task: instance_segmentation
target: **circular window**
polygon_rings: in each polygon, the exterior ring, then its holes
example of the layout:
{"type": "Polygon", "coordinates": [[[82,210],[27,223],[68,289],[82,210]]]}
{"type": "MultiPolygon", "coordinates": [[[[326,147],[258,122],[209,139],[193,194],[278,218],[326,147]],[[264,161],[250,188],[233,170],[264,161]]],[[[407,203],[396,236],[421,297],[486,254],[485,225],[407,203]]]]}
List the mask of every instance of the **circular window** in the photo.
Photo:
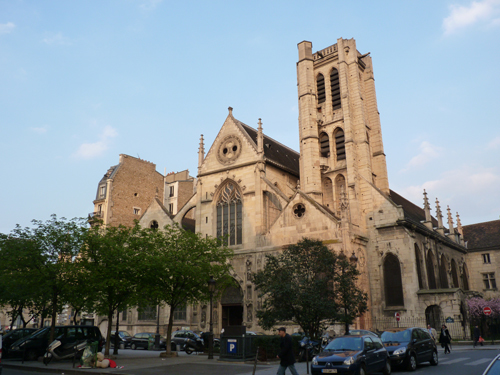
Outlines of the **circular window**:
{"type": "Polygon", "coordinates": [[[231,164],[237,159],[241,152],[241,142],[239,138],[234,135],[231,135],[224,138],[220,143],[217,154],[218,161],[224,164],[231,164]]]}
{"type": "Polygon", "coordinates": [[[301,203],[297,204],[296,204],[293,209],[294,216],[298,218],[302,218],[305,214],[305,206],[301,203]]]}

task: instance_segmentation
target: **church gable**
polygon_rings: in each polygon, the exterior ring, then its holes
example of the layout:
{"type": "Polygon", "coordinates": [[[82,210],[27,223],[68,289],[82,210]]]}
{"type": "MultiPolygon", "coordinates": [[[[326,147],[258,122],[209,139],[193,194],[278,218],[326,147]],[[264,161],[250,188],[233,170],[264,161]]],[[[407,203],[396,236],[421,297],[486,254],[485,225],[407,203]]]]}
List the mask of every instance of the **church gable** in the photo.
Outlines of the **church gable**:
{"type": "Polygon", "coordinates": [[[139,220],[139,224],[144,228],[163,228],[167,225],[172,225],[173,221],[166,207],[162,204],[158,198],[155,198],[151,203],[139,220]]]}
{"type": "Polygon", "coordinates": [[[271,227],[268,235],[274,245],[283,245],[296,243],[305,237],[321,240],[340,240],[340,220],[333,214],[301,191],[297,191],[287,204],[283,209],[280,216],[271,227]]]}
{"type": "Polygon", "coordinates": [[[232,116],[232,110],[230,107],[230,112],[206,156],[201,166],[200,171],[201,175],[237,167],[240,165],[245,165],[250,162],[256,162],[258,157],[257,148],[256,144],[242,128],[239,121],[232,116]]]}

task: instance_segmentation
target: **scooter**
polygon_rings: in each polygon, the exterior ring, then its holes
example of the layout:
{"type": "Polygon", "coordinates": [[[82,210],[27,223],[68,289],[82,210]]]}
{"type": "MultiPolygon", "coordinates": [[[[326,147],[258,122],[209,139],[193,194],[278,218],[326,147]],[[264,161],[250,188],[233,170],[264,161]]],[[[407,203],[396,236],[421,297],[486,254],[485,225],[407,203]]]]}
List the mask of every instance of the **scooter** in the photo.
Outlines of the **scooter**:
{"type": "Polygon", "coordinates": [[[194,352],[203,352],[204,348],[204,343],[202,339],[196,341],[190,338],[187,338],[184,344],[183,349],[188,355],[192,354],[194,352]]]}
{"type": "Polygon", "coordinates": [[[47,348],[47,350],[43,358],[43,362],[46,366],[53,359],[59,360],[71,358],[73,357],[78,358],[83,352],[83,351],[87,345],[87,339],[77,341],[63,344],[63,343],[60,337],[51,343],[47,348]]]}
{"type": "Polygon", "coordinates": [[[319,342],[311,340],[307,337],[303,337],[301,341],[299,343],[300,347],[299,354],[299,362],[300,362],[306,361],[306,357],[307,355],[307,360],[312,360],[312,358],[320,352],[321,346],[319,342]]]}

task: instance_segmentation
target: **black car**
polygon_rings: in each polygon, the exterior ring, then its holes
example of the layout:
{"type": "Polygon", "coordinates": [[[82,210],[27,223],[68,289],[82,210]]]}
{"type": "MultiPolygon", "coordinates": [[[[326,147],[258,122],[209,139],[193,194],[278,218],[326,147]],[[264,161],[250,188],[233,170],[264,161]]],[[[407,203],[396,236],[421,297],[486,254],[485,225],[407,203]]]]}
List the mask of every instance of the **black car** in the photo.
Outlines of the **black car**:
{"type": "Polygon", "coordinates": [[[404,366],[410,371],[414,371],[419,363],[428,362],[432,365],[438,365],[438,354],[435,342],[426,330],[421,328],[396,328],[385,330],[381,335],[381,340],[389,353],[393,366],[404,366]]]}
{"type": "Polygon", "coordinates": [[[2,357],[6,359],[9,355],[9,350],[11,345],[16,341],[31,334],[37,330],[37,328],[21,328],[11,331],[10,331],[4,335],[3,334],[2,343],[2,357]]]}
{"type": "MultiPolygon", "coordinates": [[[[50,344],[49,340],[51,327],[44,327],[23,338],[18,340],[11,345],[9,352],[12,357],[21,357],[29,361],[33,361],[44,354],[48,345],[50,344]]],[[[98,350],[101,351],[104,344],[104,339],[98,327],[85,325],[79,325],[75,326],[54,326],[55,330],[54,339],[63,338],[68,342],[78,339],[87,339],[90,341],[98,341],[98,350]]]]}
{"type": "MultiPolygon", "coordinates": [[[[138,333],[133,336],[130,342],[130,345],[131,349],[135,350],[139,348],[148,349],[150,341],[154,345],[156,333],[146,332],[144,333],[138,333]]],[[[160,349],[166,349],[166,342],[165,338],[160,336],[160,349]]]]}
{"type": "MultiPolygon", "coordinates": [[[[193,351],[203,351],[204,345],[204,341],[199,335],[194,332],[190,330],[178,330],[172,333],[171,342],[171,350],[176,350],[177,345],[179,345],[181,349],[186,351],[189,355],[193,351]]],[[[215,339],[214,341],[214,347],[215,345],[215,339]]]]}
{"type": "MultiPolygon", "coordinates": [[[[118,336],[119,344],[119,348],[121,349],[130,348],[132,337],[127,331],[119,331],[118,336]]],[[[111,331],[110,342],[111,347],[114,347],[115,341],[115,335],[116,331],[111,331]]]]}
{"type": "Polygon", "coordinates": [[[311,368],[312,375],[329,374],[347,374],[366,375],[375,372],[381,372],[385,375],[391,374],[391,363],[387,351],[384,347],[380,338],[370,335],[348,335],[333,339],[325,348],[324,351],[313,358],[311,368]]]}

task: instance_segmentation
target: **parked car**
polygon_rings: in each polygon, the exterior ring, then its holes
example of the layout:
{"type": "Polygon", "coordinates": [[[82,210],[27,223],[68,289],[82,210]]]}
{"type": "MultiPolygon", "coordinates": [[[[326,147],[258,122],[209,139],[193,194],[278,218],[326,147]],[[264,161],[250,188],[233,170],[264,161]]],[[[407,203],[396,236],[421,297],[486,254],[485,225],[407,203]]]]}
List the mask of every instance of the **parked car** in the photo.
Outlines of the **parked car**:
{"type": "MultiPolygon", "coordinates": [[[[150,339],[154,342],[156,334],[151,332],[148,332],[144,333],[138,333],[133,336],[130,342],[130,348],[134,350],[138,349],[139,348],[148,349],[148,346],[150,339]]],[[[165,338],[160,336],[160,349],[166,349],[166,342],[165,338]]]]}
{"type": "MultiPolygon", "coordinates": [[[[194,332],[190,330],[179,330],[172,333],[171,342],[171,350],[176,350],[177,345],[181,346],[181,350],[185,350],[186,352],[191,351],[203,351],[204,345],[204,341],[199,335],[194,332]],[[189,348],[186,350],[186,345],[187,343],[189,348]]],[[[214,339],[214,347],[216,345],[214,339]]]]}
{"type": "Polygon", "coordinates": [[[6,359],[9,355],[9,350],[11,345],[16,341],[31,334],[37,330],[37,328],[21,328],[11,331],[7,332],[4,336],[3,334],[2,343],[2,357],[6,359]]]}
{"type": "Polygon", "coordinates": [[[393,366],[405,366],[407,370],[412,371],[416,369],[418,364],[429,361],[431,365],[438,365],[438,352],[435,342],[426,330],[421,328],[394,328],[383,331],[381,335],[381,339],[389,354],[393,366]]]}
{"type": "MultiPolygon", "coordinates": [[[[29,361],[33,361],[44,354],[48,345],[50,344],[49,340],[50,334],[50,327],[47,326],[39,329],[31,334],[14,342],[9,351],[12,357],[22,357],[29,361]]],[[[63,338],[68,342],[79,340],[83,338],[92,341],[98,341],[98,351],[101,351],[104,345],[104,339],[98,327],[85,325],[79,325],[75,326],[56,326],[55,329],[54,339],[63,338]]]]}
{"type": "Polygon", "coordinates": [[[356,329],[350,329],[349,332],[350,335],[371,335],[377,337],[379,337],[380,336],[376,333],[368,330],[356,329]]]}
{"type": "Polygon", "coordinates": [[[246,335],[249,336],[256,336],[265,335],[265,333],[259,332],[250,331],[246,331],[246,335]]]}
{"type": "MultiPolygon", "coordinates": [[[[119,343],[119,348],[121,349],[130,348],[132,337],[127,331],[119,331],[118,337],[119,343]]],[[[116,331],[111,331],[110,342],[111,347],[114,347],[115,341],[115,335],[116,331]]]]}
{"type": "Polygon", "coordinates": [[[482,375],[496,375],[500,373],[500,354],[493,359],[485,370],[482,375]]]}
{"type": "Polygon", "coordinates": [[[387,351],[379,338],[372,335],[348,335],[336,338],[331,341],[322,352],[313,358],[311,366],[311,374],[318,375],[328,373],[345,373],[361,375],[366,375],[375,372],[381,372],[385,375],[391,374],[391,362],[387,351]]]}

